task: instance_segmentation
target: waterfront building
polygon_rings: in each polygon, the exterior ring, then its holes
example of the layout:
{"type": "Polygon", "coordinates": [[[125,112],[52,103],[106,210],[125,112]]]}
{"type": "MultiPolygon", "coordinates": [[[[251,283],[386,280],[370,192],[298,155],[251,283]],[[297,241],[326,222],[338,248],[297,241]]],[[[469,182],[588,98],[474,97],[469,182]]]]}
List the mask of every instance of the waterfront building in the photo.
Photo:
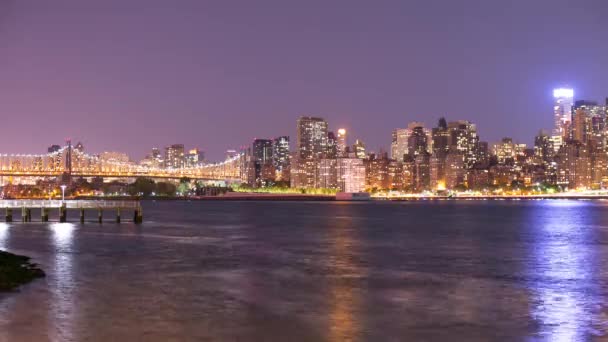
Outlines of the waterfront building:
{"type": "Polygon", "coordinates": [[[388,178],[389,190],[399,191],[403,189],[403,163],[395,160],[390,160],[388,166],[388,178]]]}
{"type": "Polygon", "coordinates": [[[421,192],[426,190],[430,190],[430,155],[427,151],[419,154],[415,156],[414,161],[414,190],[417,192],[421,192]]]}
{"type": "Polygon", "coordinates": [[[296,160],[292,160],[291,181],[293,187],[306,188],[311,188],[315,187],[315,177],[317,170],[318,160],[326,157],[328,144],[328,124],[324,119],[316,117],[311,117],[303,116],[298,119],[297,124],[297,142],[296,160]]]}
{"type": "Polygon", "coordinates": [[[304,116],[299,118],[297,122],[297,150],[299,158],[307,160],[316,159],[320,159],[324,157],[327,151],[328,139],[328,124],[324,119],[316,117],[308,117],[304,116]]]}
{"type": "Polygon", "coordinates": [[[385,190],[390,188],[389,173],[389,165],[390,161],[385,153],[384,153],[377,157],[375,154],[370,154],[369,159],[365,160],[364,164],[366,168],[366,188],[369,189],[385,190]]]}
{"type": "Polygon", "coordinates": [[[464,155],[457,151],[450,151],[447,155],[445,159],[445,187],[448,189],[455,189],[459,187],[464,186],[465,182],[465,177],[466,173],[464,161],[464,155]]]}
{"type": "Polygon", "coordinates": [[[415,176],[415,162],[413,158],[408,155],[405,155],[404,160],[402,164],[402,178],[403,190],[409,192],[414,192],[415,176]]]}
{"type": "Polygon", "coordinates": [[[276,179],[284,181],[289,180],[290,154],[290,140],[289,136],[281,136],[274,139],[273,144],[273,164],[276,171],[277,172],[276,179]]]}
{"type": "Polygon", "coordinates": [[[569,140],[561,147],[557,156],[558,176],[557,183],[570,189],[590,188],[591,186],[592,175],[591,170],[591,157],[589,152],[588,145],[576,140],[569,140]]]}
{"type": "Polygon", "coordinates": [[[365,166],[362,159],[349,157],[350,158],[339,158],[337,161],[337,169],[338,187],[341,192],[361,192],[365,191],[365,181],[366,175],[365,166]]]}
{"type": "Polygon", "coordinates": [[[184,144],[173,144],[165,148],[165,167],[175,169],[179,169],[185,167],[184,148],[184,144]]]}
{"type": "Polygon", "coordinates": [[[431,189],[436,190],[445,190],[445,186],[446,182],[445,180],[446,166],[446,154],[441,148],[432,154],[429,161],[430,165],[430,185],[431,189]]]}
{"type": "Polygon", "coordinates": [[[318,161],[317,168],[317,172],[315,188],[319,188],[334,189],[338,188],[338,172],[337,174],[338,159],[333,158],[331,159],[327,158],[323,158],[318,161]]]}

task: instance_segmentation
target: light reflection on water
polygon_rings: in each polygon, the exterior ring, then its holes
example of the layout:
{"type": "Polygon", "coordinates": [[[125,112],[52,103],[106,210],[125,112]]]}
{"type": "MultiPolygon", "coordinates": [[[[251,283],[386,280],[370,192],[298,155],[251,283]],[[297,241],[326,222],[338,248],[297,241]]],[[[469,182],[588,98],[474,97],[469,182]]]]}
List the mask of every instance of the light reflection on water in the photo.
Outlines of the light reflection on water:
{"type": "Polygon", "coordinates": [[[9,234],[9,227],[8,223],[0,222],[0,250],[5,250],[7,247],[7,242],[9,234]]]}
{"type": "Polygon", "coordinates": [[[329,253],[331,260],[331,265],[338,273],[344,276],[333,280],[330,291],[329,306],[329,341],[345,341],[354,340],[360,333],[360,329],[362,325],[361,318],[359,314],[361,307],[360,289],[352,285],[352,282],[357,283],[361,278],[365,276],[365,271],[357,263],[353,261],[354,257],[359,255],[360,242],[356,234],[356,230],[352,228],[352,217],[343,218],[336,226],[332,227],[330,233],[330,246],[329,253]]]}
{"type": "Polygon", "coordinates": [[[55,340],[70,341],[76,340],[74,330],[77,305],[75,302],[77,288],[74,279],[74,237],[76,225],[72,223],[52,223],[49,227],[52,233],[52,241],[54,249],[54,255],[53,270],[50,277],[52,299],[48,314],[48,321],[54,322],[55,330],[49,333],[55,336],[55,340]]]}
{"type": "Polygon", "coordinates": [[[593,240],[593,223],[589,217],[590,204],[579,201],[551,201],[537,209],[544,212],[542,219],[533,221],[538,227],[540,234],[533,247],[533,255],[534,261],[529,268],[531,279],[539,279],[531,284],[531,289],[536,299],[531,315],[542,324],[540,335],[550,337],[550,341],[585,341],[595,334],[602,334],[594,328],[599,325],[595,294],[601,291],[593,277],[599,266],[593,240]],[[546,212],[549,207],[552,212],[546,212]]]}

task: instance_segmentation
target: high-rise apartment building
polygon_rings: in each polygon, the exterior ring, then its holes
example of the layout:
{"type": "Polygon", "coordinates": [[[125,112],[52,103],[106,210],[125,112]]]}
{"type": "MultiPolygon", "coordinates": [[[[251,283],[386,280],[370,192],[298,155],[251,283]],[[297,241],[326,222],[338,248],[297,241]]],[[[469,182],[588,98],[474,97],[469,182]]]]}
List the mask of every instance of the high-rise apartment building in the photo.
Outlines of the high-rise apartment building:
{"type": "Polygon", "coordinates": [[[290,140],[289,136],[281,136],[274,139],[273,144],[273,153],[272,151],[273,164],[277,172],[282,173],[289,168],[290,160],[290,140]]]}
{"type": "Polygon", "coordinates": [[[318,161],[326,157],[328,150],[328,124],[324,119],[316,117],[312,117],[302,116],[297,121],[297,150],[296,152],[297,160],[292,160],[291,177],[292,187],[312,188],[315,187],[315,176],[317,172],[318,161]]]}
{"type": "Polygon", "coordinates": [[[165,164],[165,167],[170,168],[177,169],[185,167],[185,161],[184,144],[173,144],[165,148],[165,156],[164,160],[165,164]]]}
{"type": "Polygon", "coordinates": [[[273,159],[273,141],[270,139],[254,139],[252,146],[252,155],[255,161],[261,164],[272,163],[273,159]]]}

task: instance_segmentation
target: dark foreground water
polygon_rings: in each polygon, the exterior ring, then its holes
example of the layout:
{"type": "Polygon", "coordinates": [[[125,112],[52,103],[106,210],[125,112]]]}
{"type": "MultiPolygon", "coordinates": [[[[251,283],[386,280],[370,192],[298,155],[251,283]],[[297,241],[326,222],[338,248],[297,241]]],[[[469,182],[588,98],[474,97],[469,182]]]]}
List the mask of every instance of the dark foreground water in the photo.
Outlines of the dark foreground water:
{"type": "Polygon", "coordinates": [[[146,202],[144,225],[104,223],[0,224],[0,249],[31,256],[47,271],[47,278],[23,287],[19,293],[0,294],[0,341],[195,341],[206,340],[271,341],[488,341],[583,341],[608,339],[608,201],[457,201],[388,203],[224,202],[146,202]]]}

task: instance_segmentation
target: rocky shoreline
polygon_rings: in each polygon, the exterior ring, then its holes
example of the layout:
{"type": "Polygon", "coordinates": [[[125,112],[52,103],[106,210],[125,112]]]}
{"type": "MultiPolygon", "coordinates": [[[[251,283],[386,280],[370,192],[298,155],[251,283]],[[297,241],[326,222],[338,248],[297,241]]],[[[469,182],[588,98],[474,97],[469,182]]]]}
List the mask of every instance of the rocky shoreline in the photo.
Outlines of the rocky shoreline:
{"type": "Polygon", "coordinates": [[[39,268],[37,264],[30,262],[30,258],[26,256],[17,255],[2,251],[0,251],[0,292],[13,290],[22,285],[30,282],[38,278],[44,277],[45,273],[39,268]]]}

